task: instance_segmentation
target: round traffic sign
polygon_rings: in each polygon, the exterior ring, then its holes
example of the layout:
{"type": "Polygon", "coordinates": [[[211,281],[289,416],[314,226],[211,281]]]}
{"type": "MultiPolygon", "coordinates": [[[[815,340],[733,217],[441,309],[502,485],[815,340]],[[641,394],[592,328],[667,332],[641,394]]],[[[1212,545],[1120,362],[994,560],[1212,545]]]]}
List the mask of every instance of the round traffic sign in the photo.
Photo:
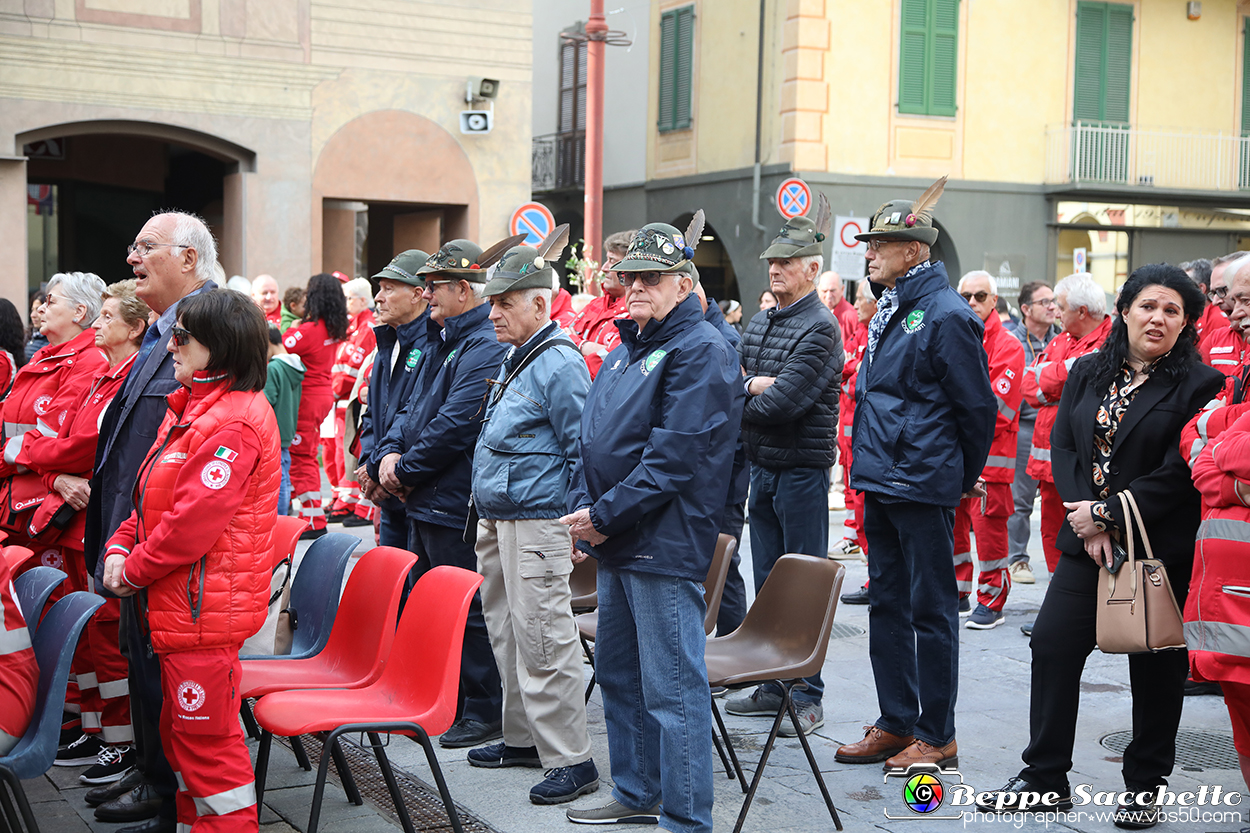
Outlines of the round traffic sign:
{"type": "Polygon", "coordinates": [[[555,227],[555,221],[550,209],[534,201],[520,206],[512,213],[509,226],[511,235],[525,234],[526,238],[521,245],[535,246],[547,237],[555,227]]]}
{"type": "Polygon", "coordinates": [[[861,251],[866,249],[866,242],[855,239],[855,235],[865,232],[866,219],[854,218],[839,218],[839,226],[837,230],[837,238],[840,245],[848,251],[861,251]]]}
{"type": "Polygon", "coordinates": [[[776,194],[776,206],[780,214],[787,219],[805,214],[812,203],[812,195],[809,187],[803,180],[796,178],[791,178],[782,182],[776,194]]]}

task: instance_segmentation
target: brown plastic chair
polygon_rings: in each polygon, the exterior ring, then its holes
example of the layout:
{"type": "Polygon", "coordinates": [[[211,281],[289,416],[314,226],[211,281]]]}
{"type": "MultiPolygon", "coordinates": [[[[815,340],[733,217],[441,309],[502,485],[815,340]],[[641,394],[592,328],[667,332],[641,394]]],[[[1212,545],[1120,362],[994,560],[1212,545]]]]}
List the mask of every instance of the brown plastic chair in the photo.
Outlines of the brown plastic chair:
{"type": "Polygon", "coordinates": [[[710,685],[738,688],[772,681],[783,689],[782,708],[778,711],[749,789],[747,785],[714,697],[710,698],[716,723],[729,751],[746,797],[733,833],[741,831],[785,715],[789,714],[835,825],[840,832],[842,825],[792,703],[792,689],[807,686],[803,679],[816,673],[823,666],[845,570],[836,560],[787,553],[778,559],[740,627],[730,635],[708,640],[705,654],[710,685]]]}
{"type": "MultiPolygon", "coordinates": [[[[707,609],[705,617],[705,632],[708,636],[714,631],[727,574],[736,545],[735,538],[726,534],[719,534],[717,543],[707,577],[704,582],[704,598],[707,609]]],[[[592,668],[592,675],[585,692],[585,700],[589,701],[597,680],[593,672],[594,664],[593,650],[590,643],[595,641],[597,629],[597,611],[577,615],[576,619],[582,644],[592,668]]]]}
{"type": "Polygon", "coordinates": [[[569,578],[570,590],[572,595],[571,606],[575,614],[584,613],[592,611],[597,607],[597,560],[591,557],[586,557],[583,561],[574,564],[572,572],[569,578]]]}

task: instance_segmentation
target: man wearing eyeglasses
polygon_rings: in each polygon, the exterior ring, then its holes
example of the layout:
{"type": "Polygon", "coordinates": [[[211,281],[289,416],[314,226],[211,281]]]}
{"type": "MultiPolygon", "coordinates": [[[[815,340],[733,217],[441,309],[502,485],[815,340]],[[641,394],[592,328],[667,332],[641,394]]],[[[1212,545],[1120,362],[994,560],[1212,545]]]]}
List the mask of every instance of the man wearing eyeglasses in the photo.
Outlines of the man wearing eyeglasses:
{"type": "Polygon", "coordinates": [[[873,214],[869,231],[855,236],[867,242],[868,279],[884,289],[869,328],[868,343],[857,379],[851,486],[864,494],[864,529],[869,546],[870,654],[880,713],[861,741],[838,748],[835,759],[843,763],[881,763],[889,770],[920,764],[952,765],[957,756],[954,716],[958,682],[958,596],[953,559],[953,524],[961,499],[985,495],[976,485],[992,444],[997,409],[983,346],[983,323],[951,287],[943,263],[930,261],[930,247],[939,237],[929,214],[944,185],[944,177],[916,201],[895,199],[873,214]]]}
{"type": "Polygon", "coordinates": [[[598,372],[604,356],[620,343],[619,333],[615,325],[616,321],[628,319],[629,313],[624,301],[625,289],[618,280],[613,267],[622,259],[634,235],[634,229],[611,234],[604,242],[605,253],[601,281],[602,295],[593,299],[575,316],[567,329],[568,334],[583,355],[592,379],[598,372]]]}
{"type": "MultiPolygon", "coordinates": [[[[451,240],[430,257],[415,273],[424,279],[424,293],[429,312],[426,336],[426,355],[420,358],[416,381],[408,401],[374,451],[378,464],[378,483],[389,492],[404,499],[409,523],[408,549],[419,556],[406,589],[431,568],[444,564],[476,571],[477,558],[473,545],[464,540],[469,511],[473,451],[480,429],[487,382],[501,362],[507,347],[497,341],[483,294],[490,263],[482,264],[482,249],[468,240],[451,240]]],[[[500,678],[483,616],[480,594],[475,594],[469,609],[461,661],[460,718],[439,739],[443,748],[474,747],[501,738],[502,695],[500,678]]]]}
{"type": "Polygon", "coordinates": [[[1231,323],[1230,318],[1236,305],[1229,291],[1242,264],[1244,253],[1239,252],[1219,258],[1213,263],[1204,258],[1180,265],[1208,298],[1203,314],[1195,323],[1199,338],[1199,351],[1204,362],[1228,376],[1240,375],[1247,351],[1243,328],[1231,323]]]}
{"type": "MultiPolygon", "coordinates": [[[[172,212],[155,215],[147,222],[129,247],[127,261],[136,277],[136,293],[159,317],[149,328],[124,385],[103,414],[87,511],[84,545],[88,569],[96,573],[96,588],[103,588],[102,560],[97,561],[103,545],[133,512],[132,495],[139,467],[151,448],[167,410],[166,396],[181,387],[174,377],[173,357],[166,349],[176,322],[178,304],[182,299],[217,286],[211,279],[217,258],[216,242],[204,221],[194,215],[172,212]]],[[[176,826],[174,798],[178,785],[162,751],[158,729],[162,703],[159,665],[151,648],[145,615],[136,596],[123,600],[121,626],[123,646],[129,661],[129,679],[139,775],[128,776],[106,790],[105,803],[97,808],[97,817],[113,821],[151,821],[132,830],[136,833],[172,833],[176,826]]]]}
{"type": "Polygon", "coordinates": [[[979,270],[964,274],[957,289],[984,324],[983,347],[988,359],[989,376],[997,407],[992,444],[981,477],[986,495],[962,500],[956,513],[954,536],[954,556],[960,600],[960,613],[971,612],[964,627],[975,630],[992,629],[1003,623],[1005,606],[1011,582],[1008,572],[1008,519],[1014,508],[1011,490],[1015,469],[1020,406],[1022,401],[1022,376],[1025,365],[1024,349],[1002,324],[996,309],[998,298],[996,280],[987,272],[979,270]],[[972,610],[968,600],[972,590],[973,570],[969,531],[975,532],[978,567],[977,606],[972,610]]]}

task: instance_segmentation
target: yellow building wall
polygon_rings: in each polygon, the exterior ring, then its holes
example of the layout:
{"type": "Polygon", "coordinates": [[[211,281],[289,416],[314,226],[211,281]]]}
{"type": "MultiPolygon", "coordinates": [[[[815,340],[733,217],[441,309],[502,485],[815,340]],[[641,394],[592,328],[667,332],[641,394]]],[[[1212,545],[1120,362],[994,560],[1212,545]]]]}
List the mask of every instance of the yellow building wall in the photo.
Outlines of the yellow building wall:
{"type": "Polygon", "coordinates": [[[1241,51],[1238,47],[1242,21],[1235,0],[1203,0],[1201,19],[1192,22],[1186,18],[1186,4],[1159,0],[1140,0],[1141,4],[1134,26],[1136,68],[1134,124],[1144,128],[1171,128],[1186,132],[1238,132],[1237,90],[1242,69],[1241,51]]]}

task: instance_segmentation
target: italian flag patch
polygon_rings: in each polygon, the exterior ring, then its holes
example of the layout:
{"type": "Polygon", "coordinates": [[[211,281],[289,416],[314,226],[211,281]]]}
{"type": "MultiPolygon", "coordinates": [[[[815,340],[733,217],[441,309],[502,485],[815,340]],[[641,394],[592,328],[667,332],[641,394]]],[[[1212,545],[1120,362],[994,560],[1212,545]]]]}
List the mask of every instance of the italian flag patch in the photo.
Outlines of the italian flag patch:
{"type": "Polygon", "coordinates": [[[220,446],[214,454],[214,457],[224,460],[227,462],[233,462],[237,457],[237,452],[225,446],[220,446]]]}

